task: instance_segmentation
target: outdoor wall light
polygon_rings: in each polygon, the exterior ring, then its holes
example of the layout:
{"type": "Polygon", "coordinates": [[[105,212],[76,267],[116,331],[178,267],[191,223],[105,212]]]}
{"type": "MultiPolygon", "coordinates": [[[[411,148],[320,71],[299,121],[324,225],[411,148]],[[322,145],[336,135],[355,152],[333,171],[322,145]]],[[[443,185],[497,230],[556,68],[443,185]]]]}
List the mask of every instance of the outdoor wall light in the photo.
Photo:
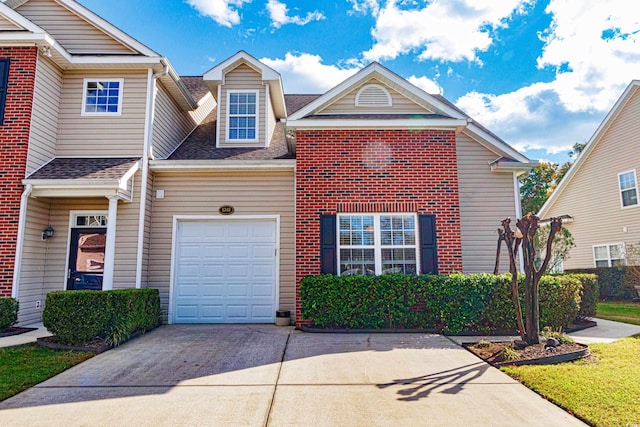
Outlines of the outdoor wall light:
{"type": "Polygon", "coordinates": [[[53,237],[54,234],[54,230],[50,224],[42,233],[42,240],[46,240],[49,238],[53,237]]]}

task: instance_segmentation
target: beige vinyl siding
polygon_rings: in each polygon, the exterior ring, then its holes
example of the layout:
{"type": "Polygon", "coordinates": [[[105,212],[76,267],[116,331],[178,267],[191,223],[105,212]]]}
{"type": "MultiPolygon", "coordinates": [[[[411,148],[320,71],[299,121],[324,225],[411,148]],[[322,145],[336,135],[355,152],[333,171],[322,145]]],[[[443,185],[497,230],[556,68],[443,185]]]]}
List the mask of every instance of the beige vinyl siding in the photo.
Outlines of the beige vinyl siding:
{"type": "Polygon", "coordinates": [[[18,325],[27,325],[41,321],[46,292],[54,289],[47,288],[45,269],[45,264],[52,251],[51,245],[52,239],[45,241],[41,241],[41,233],[49,224],[49,211],[50,207],[48,199],[37,199],[29,198],[28,203],[24,240],[22,263],[20,273],[18,300],[20,304],[18,325]],[[36,309],[37,300],[41,301],[41,308],[36,309]]]}
{"type": "MultiPolygon", "coordinates": [[[[214,97],[210,94],[207,95],[199,101],[197,109],[189,112],[189,116],[190,115],[194,123],[200,124],[216,106],[217,104],[214,97]]],[[[214,140],[214,136],[212,134],[212,140],[214,140]]]]}
{"type": "Polygon", "coordinates": [[[153,143],[153,154],[155,158],[163,159],[169,156],[190,132],[195,128],[196,124],[190,114],[181,109],[170,96],[162,84],[158,82],[157,88],[155,113],[154,118],[153,143]]]}
{"type": "Polygon", "coordinates": [[[56,156],[83,157],[113,157],[142,156],[143,148],[146,107],[147,71],[138,71],[124,70],[122,71],[73,71],[65,73],[63,77],[63,90],[61,95],[58,134],[58,142],[56,156]],[[123,78],[122,97],[122,114],[118,116],[111,115],[101,116],[81,116],[84,78],[107,79],[123,78]]]}
{"type": "Polygon", "coordinates": [[[374,113],[428,113],[425,108],[404,96],[377,79],[371,79],[356,87],[351,91],[324,109],[316,114],[351,114],[374,113]],[[377,84],[382,86],[390,93],[392,100],[392,106],[379,106],[373,107],[355,106],[356,96],[359,90],[364,86],[370,84],[377,84]]]}
{"type": "Polygon", "coordinates": [[[571,215],[575,221],[566,224],[567,229],[571,232],[576,246],[571,250],[569,259],[564,262],[565,269],[594,267],[593,245],[617,243],[636,244],[640,243],[640,206],[622,208],[618,178],[618,174],[635,169],[637,180],[640,180],[640,97],[640,90],[637,90],[576,172],[557,200],[550,208],[545,216],[571,215]]]}
{"type": "MultiPolygon", "coordinates": [[[[498,156],[463,133],[458,136],[457,146],[458,179],[460,203],[463,273],[493,272],[498,235],[497,230],[502,220],[508,217],[515,221],[516,215],[516,204],[515,200],[513,174],[492,172],[489,166],[489,162],[495,160],[498,156]]],[[[504,272],[508,271],[508,259],[505,255],[501,260],[500,271],[504,272]]]]}
{"type": "Polygon", "coordinates": [[[273,105],[270,98],[268,101],[267,109],[268,115],[268,141],[270,145],[275,130],[277,119],[275,115],[275,113],[273,109],[273,105]]]}
{"type": "Polygon", "coordinates": [[[30,0],[15,10],[49,33],[66,49],[71,53],[79,53],[86,54],[93,53],[108,54],[131,54],[138,53],[126,46],[69,10],[52,0],[30,0]]]}
{"type": "Polygon", "coordinates": [[[39,54],[34,92],[31,128],[29,143],[26,175],[30,174],[51,160],[55,155],[58,130],[58,115],[62,83],[62,72],[50,60],[39,54]]]}
{"type": "Polygon", "coordinates": [[[113,289],[134,288],[136,275],[138,239],[139,215],[142,175],[141,170],[134,175],[133,190],[133,202],[127,202],[119,201],[118,206],[116,232],[116,250],[113,289]]]}
{"type": "Polygon", "coordinates": [[[0,31],[22,30],[22,27],[19,26],[10,21],[4,17],[0,15],[0,31]]]}
{"type": "Polygon", "coordinates": [[[154,190],[165,190],[165,197],[161,199],[153,198],[153,214],[150,246],[149,287],[160,289],[162,308],[165,318],[168,313],[172,243],[173,221],[174,215],[218,215],[219,206],[230,205],[235,208],[234,216],[251,215],[280,215],[280,289],[279,300],[281,309],[295,311],[295,276],[294,272],[295,260],[294,176],[292,172],[231,173],[156,173],[154,181],[154,190]]]}
{"type": "Polygon", "coordinates": [[[225,76],[225,82],[222,86],[220,99],[218,101],[220,112],[219,135],[219,147],[265,147],[265,96],[266,92],[260,74],[248,66],[243,64],[228,72],[225,76]],[[258,112],[257,130],[258,140],[254,143],[227,141],[227,101],[229,91],[258,91],[258,112]]]}

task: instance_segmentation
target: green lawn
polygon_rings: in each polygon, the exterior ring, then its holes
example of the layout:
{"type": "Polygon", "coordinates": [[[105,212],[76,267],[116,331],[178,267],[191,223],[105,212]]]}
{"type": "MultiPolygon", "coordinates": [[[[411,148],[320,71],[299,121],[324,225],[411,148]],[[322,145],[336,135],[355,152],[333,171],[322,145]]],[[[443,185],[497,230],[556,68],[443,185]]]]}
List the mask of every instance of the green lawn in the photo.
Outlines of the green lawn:
{"type": "Polygon", "coordinates": [[[599,426],[635,426],[640,424],[640,334],[608,344],[593,344],[589,346],[592,356],[586,360],[552,365],[534,365],[502,368],[506,373],[520,381],[549,400],[592,425],[599,426]]]}
{"type": "Polygon", "coordinates": [[[640,303],[628,302],[598,302],[597,307],[597,312],[596,317],[603,319],[633,324],[640,325],[640,303]]]}
{"type": "Polygon", "coordinates": [[[6,399],[63,371],[79,363],[92,357],[95,353],[75,351],[58,351],[38,346],[37,344],[28,344],[14,347],[0,348],[0,401],[6,399]]]}

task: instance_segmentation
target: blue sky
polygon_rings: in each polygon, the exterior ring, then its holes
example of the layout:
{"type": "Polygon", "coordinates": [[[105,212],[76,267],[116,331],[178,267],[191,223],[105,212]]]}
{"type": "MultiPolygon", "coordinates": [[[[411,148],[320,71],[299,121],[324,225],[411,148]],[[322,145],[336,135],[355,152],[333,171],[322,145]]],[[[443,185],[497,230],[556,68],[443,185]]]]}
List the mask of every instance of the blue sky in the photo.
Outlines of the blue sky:
{"type": "Polygon", "coordinates": [[[244,50],[281,72],[286,93],[323,93],[371,62],[377,61],[431,93],[440,93],[530,158],[561,162],[568,159],[567,152],[575,142],[586,142],[631,80],[640,78],[640,19],[631,0],[508,0],[490,1],[468,0],[343,0],[329,1],[291,0],[79,0],[79,2],[159,53],[166,56],[180,75],[199,75],[240,50],[244,50]]]}

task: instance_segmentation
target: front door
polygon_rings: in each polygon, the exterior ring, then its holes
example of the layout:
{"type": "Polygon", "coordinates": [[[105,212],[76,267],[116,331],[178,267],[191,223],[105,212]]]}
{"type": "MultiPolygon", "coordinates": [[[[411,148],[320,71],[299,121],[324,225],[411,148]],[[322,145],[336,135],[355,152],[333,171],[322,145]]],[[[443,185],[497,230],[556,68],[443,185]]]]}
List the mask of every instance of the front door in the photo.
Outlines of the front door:
{"type": "Polygon", "coordinates": [[[106,228],[73,228],[71,231],[70,256],[69,261],[67,287],[68,290],[102,290],[102,285],[104,270],[105,251],[106,239],[106,228]]]}

